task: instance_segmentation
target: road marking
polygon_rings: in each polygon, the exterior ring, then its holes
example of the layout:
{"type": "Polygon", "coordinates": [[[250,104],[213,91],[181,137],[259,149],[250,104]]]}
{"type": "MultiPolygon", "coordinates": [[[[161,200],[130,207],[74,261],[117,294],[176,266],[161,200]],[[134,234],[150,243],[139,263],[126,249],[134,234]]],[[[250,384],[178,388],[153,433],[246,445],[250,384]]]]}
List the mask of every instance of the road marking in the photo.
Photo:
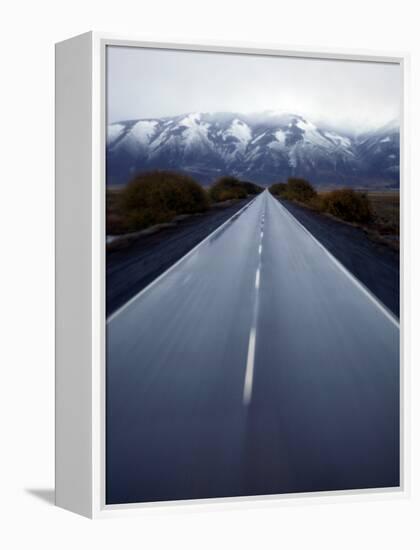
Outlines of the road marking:
{"type": "Polygon", "coordinates": [[[261,233],[261,239],[263,239],[264,232],[262,230],[261,233]]]}
{"type": "MultiPolygon", "coordinates": [[[[249,338],[247,358],[245,376],[243,394],[243,402],[245,406],[249,405],[252,397],[253,379],[255,359],[256,339],[257,327],[258,307],[261,272],[261,262],[262,244],[260,242],[258,252],[260,257],[255,279],[255,291],[256,289],[253,316],[249,338]]],[[[261,232],[261,240],[263,236],[263,232],[261,232]]]]}
{"type": "Polygon", "coordinates": [[[249,405],[252,397],[253,377],[255,357],[256,333],[256,328],[252,326],[249,339],[247,361],[245,378],[243,396],[243,401],[245,405],[249,405]]]}
{"type": "Polygon", "coordinates": [[[108,324],[113,320],[146,292],[159,282],[162,278],[166,276],[180,264],[197,251],[197,249],[208,241],[219,231],[230,222],[233,218],[241,213],[253,204],[257,200],[258,196],[244,206],[244,207],[234,214],[227,220],[201,241],[186,254],[155,279],[147,286],[136,294],[124,304],[109,316],[106,320],[106,324],[108,324]]]}
{"type": "Polygon", "coordinates": [[[353,275],[324,245],[292,214],[277,200],[273,198],[274,202],[279,205],[280,208],[309,236],[314,240],[317,245],[321,248],[330,259],[353,283],[363,294],[369,298],[372,303],[399,329],[400,327],[399,320],[394,315],[377,297],[372,294],[370,290],[353,275]]]}

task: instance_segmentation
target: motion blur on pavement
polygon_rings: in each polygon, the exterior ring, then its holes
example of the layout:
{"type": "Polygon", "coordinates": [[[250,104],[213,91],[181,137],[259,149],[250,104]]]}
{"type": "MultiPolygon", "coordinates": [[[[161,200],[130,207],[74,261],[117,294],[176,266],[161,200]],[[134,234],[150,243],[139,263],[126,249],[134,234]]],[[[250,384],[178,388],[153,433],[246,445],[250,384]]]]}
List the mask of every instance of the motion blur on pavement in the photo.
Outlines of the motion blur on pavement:
{"type": "Polygon", "coordinates": [[[356,279],[267,190],[249,202],[193,250],[109,316],[107,323],[106,439],[106,504],[170,500],[387,487],[399,486],[399,324],[395,317],[356,279]]]}

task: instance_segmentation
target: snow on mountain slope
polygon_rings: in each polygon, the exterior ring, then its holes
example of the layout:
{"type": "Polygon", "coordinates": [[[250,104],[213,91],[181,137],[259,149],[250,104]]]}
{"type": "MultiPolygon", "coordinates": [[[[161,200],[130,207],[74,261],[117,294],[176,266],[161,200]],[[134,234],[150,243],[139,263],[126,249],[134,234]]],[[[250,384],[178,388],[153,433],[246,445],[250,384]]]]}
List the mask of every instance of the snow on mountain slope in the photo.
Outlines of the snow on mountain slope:
{"type": "Polygon", "coordinates": [[[151,139],[155,133],[158,125],[157,121],[140,121],[134,125],[131,131],[130,135],[139,143],[143,145],[148,145],[151,139]]]}
{"type": "Polygon", "coordinates": [[[235,119],[232,123],[228,130],[226,131],[226,135],[229,135],[235,138],[245,146],[246,146],[251,139],[252,135],[251,130],[247,124],[240,120],[235,119]]]}
{"type": "Polygon", "coordinates": [[[204,184],[208,184],[221,175],[228,174],[264,184],[285,180],[291,176],[304,177],[317,184],[329,184],[363,186],[370,185],[399,186],[399,129],[395,121],[378,130],[364,133],[356,138],[315,124],[302,116],[278,111],[268,111],[246,115],[235,113],[188,113],[177,117],[119,122],[109,125],[107,137],[107,182],[111,184],[124,184],[136,173],[144,170],[167,169],[186,171],[196,177],[204,184]]]}
{"type": "Polygon", "coordinates": [[[123,132],[125,128],[124,124],[116,123],[108,126],[107,137],[107,145],[109,146],[119,138],[123,132]]]}

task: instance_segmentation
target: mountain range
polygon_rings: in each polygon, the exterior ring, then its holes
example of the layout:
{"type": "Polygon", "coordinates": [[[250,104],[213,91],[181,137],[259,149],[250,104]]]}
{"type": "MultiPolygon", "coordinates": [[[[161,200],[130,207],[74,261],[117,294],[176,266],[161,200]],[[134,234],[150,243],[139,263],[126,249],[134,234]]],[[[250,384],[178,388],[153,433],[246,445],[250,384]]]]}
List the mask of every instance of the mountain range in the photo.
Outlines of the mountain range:
{"type": "Polygon", "coordinates": [[[303,116],[274,111],[246,115],[237,113],[191,113],[170,117],[123,121],[109,124],[107,128],[107,184],[112,185],[126,184],[137,172],[156,169],[168,169],[188,172],[205,186],[223,175],[232,175],[241,179],[264,185],[287,180],[291,176],[305,178],[317,185],[387,188],[399,188],[399,147],[400,135],[398,123],[392,122],[383,127],[358,134],[333,129],[327,125],[315,124],[303,116]]]}

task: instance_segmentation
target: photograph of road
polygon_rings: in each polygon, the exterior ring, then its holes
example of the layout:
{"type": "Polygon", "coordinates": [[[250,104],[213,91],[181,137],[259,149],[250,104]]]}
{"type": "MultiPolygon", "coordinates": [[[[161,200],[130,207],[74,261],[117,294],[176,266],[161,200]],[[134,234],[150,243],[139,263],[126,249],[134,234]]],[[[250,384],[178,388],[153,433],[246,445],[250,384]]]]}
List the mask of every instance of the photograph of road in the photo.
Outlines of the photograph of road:
{"type": "Polygon", "coordinates": [[[109,47],[107,63],[107,135],[106,504],[399,487],[400,481],[399,244],[399,132],[400,80],[399,65],[133,48],[109,47]],[[304,85],[312,78],[312,89],[304,85]]]}

